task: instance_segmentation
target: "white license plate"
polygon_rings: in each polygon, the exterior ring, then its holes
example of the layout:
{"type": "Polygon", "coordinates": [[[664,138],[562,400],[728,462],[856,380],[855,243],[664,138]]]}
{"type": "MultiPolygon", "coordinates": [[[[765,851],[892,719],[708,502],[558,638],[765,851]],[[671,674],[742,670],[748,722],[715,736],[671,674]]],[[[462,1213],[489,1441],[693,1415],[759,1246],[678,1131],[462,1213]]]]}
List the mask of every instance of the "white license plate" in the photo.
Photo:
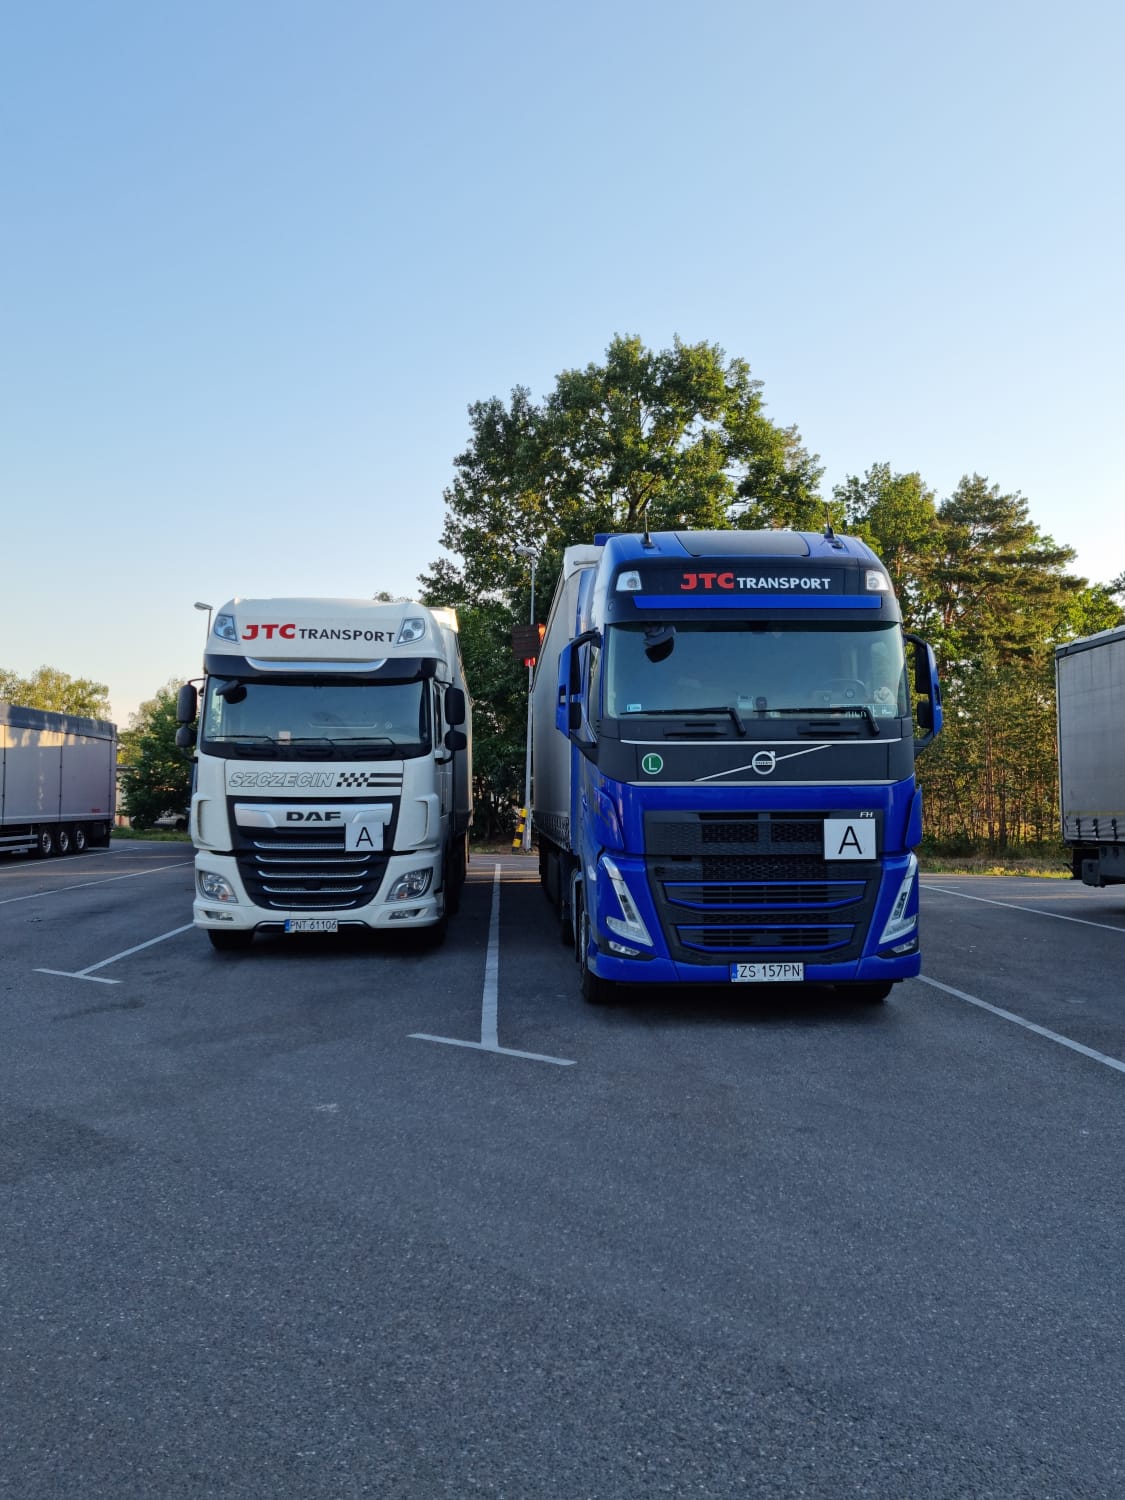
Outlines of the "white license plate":
{"type": "Polygon", "coordinates": [[[338,918],[292,918],[285,921],[284,928],[285,933],[336,933],[338,929],[338,918]]]}
{"type": "Polygon", "coordinates": [[[804,962],[761,962],[759,963],[732,963],[730,967],[730,977],[732,982],[755,982],[768,983],[791,982],[804,982],[804,962]]]}

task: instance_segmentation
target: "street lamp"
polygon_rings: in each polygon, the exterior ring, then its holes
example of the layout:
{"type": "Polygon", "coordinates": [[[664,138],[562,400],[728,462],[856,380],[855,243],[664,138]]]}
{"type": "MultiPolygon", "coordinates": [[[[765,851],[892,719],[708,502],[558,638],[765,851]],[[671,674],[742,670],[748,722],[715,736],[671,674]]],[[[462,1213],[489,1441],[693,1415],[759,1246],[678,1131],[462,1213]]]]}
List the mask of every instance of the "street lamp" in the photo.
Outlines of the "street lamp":
{"type": "Polygon", "coordinates": [[[210,632],[211,618],[213,606],[207,603],[198,601],[193,604],[195,609],[201,611],[206,611],[207,615],[207,634],[209,635],[210,632]]]}
{"type": "MultiPolygon", "coordinates": [[[[522,852],[528,854],[531,850],[531,788],[532,766],[532,685],[534,668],[529,664],[524,794],[524,822],[522,838],[522,852]]],[[[539,551],[526,543],[515,546],[515,554],[530,560],[530,601],[529,624],[535,626],[535,577],[539,551]]]]}

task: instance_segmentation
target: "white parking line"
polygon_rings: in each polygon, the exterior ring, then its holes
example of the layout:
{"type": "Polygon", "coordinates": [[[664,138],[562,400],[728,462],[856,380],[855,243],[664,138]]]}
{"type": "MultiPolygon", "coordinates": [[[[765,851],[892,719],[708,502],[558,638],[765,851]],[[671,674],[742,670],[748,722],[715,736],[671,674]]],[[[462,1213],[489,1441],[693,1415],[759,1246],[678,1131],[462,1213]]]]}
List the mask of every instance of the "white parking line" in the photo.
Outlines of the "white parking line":
{"type": "Polygon", "coordinates": [[[46,968],[37,968],[33,971],[48,974],[110,984],[115,984],[122,981],[96,976],[95,971],[193,928],[194,923],[189,923],[125,950],[97,963],[91,965],[80,971],[62,971],[46,968]]]}
{"type": "Polygon", "coordinates": [[[932,890],[964,899],[1043,916],[1125,934],[1125,927],[1065,915],[1042,909],[970,894],[951,888],[935,885],[923,880],[922,890],[932,890]]]}
{"type": "Polygon", "coordinates": [[[78,889],[83,889],[123,880],[134,878],[171,869],[192,867],[193,861],[177,861],[177,862],[127,874],[107,877],[105,879],[82,882],[46,891],[41,891],[19,896],[0,899],[0,906],[47,897],[78,889]]]}
{"type": "Polygon", "coordinates": [[[501,866],[497,863],[494,868],[492,901],[486,958],[481,1021],[481,1040],[476,1042],[424,1034],[410,1034],[410,1038],[548,1063],[559,1066],[573,1066],[575,1061],[501,1047],[498,1042],[499,913],[499,899],[501,866]]]}
{"type": "Polygon", "coordinates": [[[919,981],[945,992],[967,1003],[974,1005],[1117,1071],[1125,1073],[1125,1062],[1102,1053],[974,996],[921,974],[919,981]]]}

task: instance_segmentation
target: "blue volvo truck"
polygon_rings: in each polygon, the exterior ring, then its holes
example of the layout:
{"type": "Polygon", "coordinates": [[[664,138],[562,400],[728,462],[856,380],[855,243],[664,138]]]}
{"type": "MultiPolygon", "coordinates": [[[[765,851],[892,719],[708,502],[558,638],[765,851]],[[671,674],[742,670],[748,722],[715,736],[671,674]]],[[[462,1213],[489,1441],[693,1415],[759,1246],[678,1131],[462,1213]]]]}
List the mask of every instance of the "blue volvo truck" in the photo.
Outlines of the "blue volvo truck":
{"type": "Polygon", "coordinates": [[[941,731],[941,702],[934,652],[903,629],[901,611],[885,567],[865,542],[825,533],[732,530],[597,536],[593,545],[569,547],[551,608],[533,689],[533,814],[543,888],[557,908],[564,940],[573,941],[584,995],[592,1004],[627,998],[630,986],[720,984],[832,985],[861,1001],[882,1001],[896,982],[919,973],[917,846],[922,837],[922,798],[914,775],[915,753],[941,731]]]}

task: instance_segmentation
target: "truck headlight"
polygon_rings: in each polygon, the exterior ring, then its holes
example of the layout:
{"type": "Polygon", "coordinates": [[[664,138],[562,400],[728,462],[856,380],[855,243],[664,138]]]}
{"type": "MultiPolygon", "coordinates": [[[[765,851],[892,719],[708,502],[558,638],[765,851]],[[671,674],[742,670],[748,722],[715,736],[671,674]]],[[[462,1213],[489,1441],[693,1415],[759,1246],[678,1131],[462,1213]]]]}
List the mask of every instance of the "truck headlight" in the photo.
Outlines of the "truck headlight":
{"type": "Polygon", "coordinates": [[[390,889],[387,897],[387,901],[401,901],[414,900],[425,894],[431,882],[432,871],[429,867],[412,871],[398,878],[390,889]]]}
{"type": "Polygon", "coordinates": [[[602,868],[609,879],[621,911],[621,917],[607,915],[604,922],[607,928],[630,941],[652,946],[652,939],[630,893],[627,885],[616,864],[609,857],[602,857],[602,868]]]}
{"type": "Polygon", "coordinates": [[[910,853],[907,869],[898,892],[889,918],[885,926],[879,943],[880,947],[891,943],[913,931],[917,923],[917,911],[906,914],[917,879],[918,865],[915,855],[910,853]]]}
{"type": "Polygon", "coordinates": [[[198,875],[198,888],[202,896],[206,899],[220,902],[237,903],[238,898],[231,884],[224,876],[208,871],[200,871],[198,875]]]}

